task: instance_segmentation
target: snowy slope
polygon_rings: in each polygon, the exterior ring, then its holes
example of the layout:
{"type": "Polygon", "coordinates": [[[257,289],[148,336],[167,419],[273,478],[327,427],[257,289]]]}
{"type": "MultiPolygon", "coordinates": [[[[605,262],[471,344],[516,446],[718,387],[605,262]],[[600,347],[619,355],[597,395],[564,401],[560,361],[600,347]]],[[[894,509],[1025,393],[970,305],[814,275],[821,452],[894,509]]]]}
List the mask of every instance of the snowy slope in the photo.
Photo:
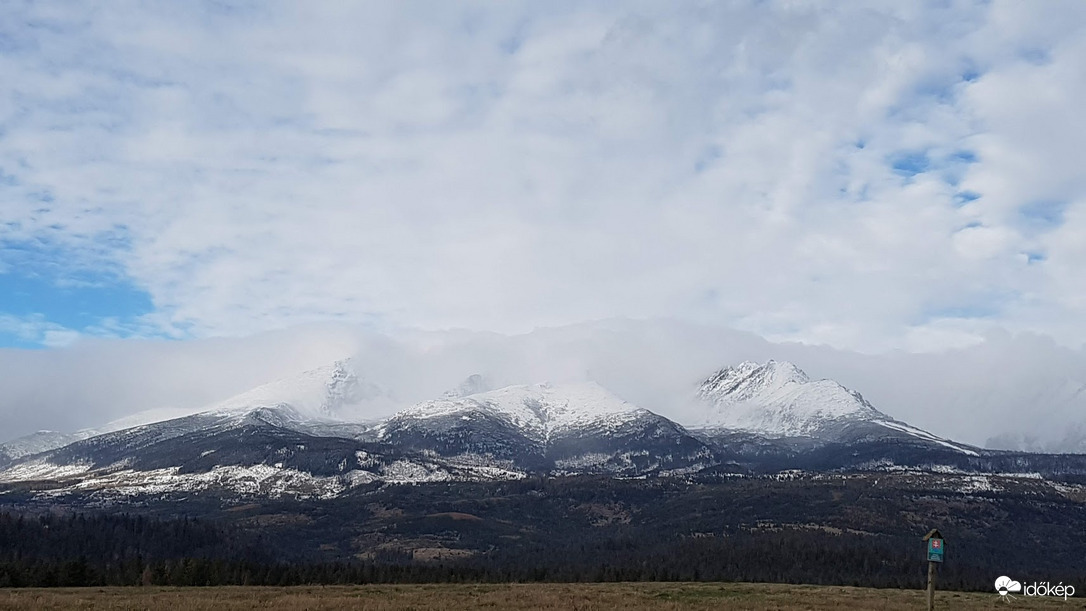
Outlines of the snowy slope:
{"type": "Polygon", "coordinates": [[[558,473],[604,473],[636,475],[652,472],[676,472],[704,468],[713,462],[712,452],[706,445],[672,421],[620,399],[598,384],[592,382],[567,385],[540,384],[512,386],[462,397],[448,397],[421,403],[403,410],[378,426],[379,440],[401,448],[434,452],[445,457],[474,456],[499,464],[510,464],[525,469],[558,473]]]}
{"type": "Polygon", "coordinates": [[[347,407],[390,398],[378,386],[361,383],[348,362],[340,362],[256,388],[197,413],[161,420],[171,412],[149,412],[72,436],[44,433],[0,449],[0,482],[49,481],[72,493],[83,490],[119,495],[223,489],[245,494],[285,494],[335,496],[361,484],[520,478],[528,474],[606,474],[616,476],[674,475],[744,465],[786,468],[799,464],[818,469],[856,463],[925,464],[929,457],[954,451],[957,456],[979,456],[973,449],[935,436],[881,414],[858,394],[830,380],[814,381],[791,363],[771,361],[764,364],[747,362],[718,371],[702,384],[698,394],[706,409],[695,434],[665,417],[627,402],[595,383],[519,385],[492,390],[486,376],[474,375],[441,398],[419,403],[377,423],[350,423],[333,417],[347,407]]]}
{"type": "Polygon", "coordinates": [[[12,458],[16,459],[58,448],[72,443],[104,434],[147,424],[181,417],[191,414],[193,410],[173,408],[160,408],[136,413],[100,426],[68,433],[53,431],[41,431],[0,444],[0,451],[12,458]]]}
{"type": "Polygon", "coordinates": [[[473,413],[480,412],[508,422],[529,437],[538,441],[545,441],[556,435],[580,428],[592,426],[617,426],[650,412],[623,401],[595,382],[556,386],[545,384],[511,386],[496,390],[455,398],[446,398],[424,402],[398,412],[390,421],[400,422],[410,420],[421,421],[454,415],[469,417],[473,413]]]}
{"type": "MultiPolygon", "coordinates": [[[[0,444],[0,453],[15,459],[59,448],[72,443],[106,434],[200,414],[218,414],[230,417],[221,424],[240,423],[244,415],[256,409],[287,406],[299,414],[291,419],[297,426],[310,425],[329,431],[334,428],[335,418],[344,410],[360,404],[380,404],[383,409],[394,403],[388,393],[376,384],[362,381],[354,371],[350,358],[256,387],[221,402],[195,409],[163,408],[147,410],[92,428],[69,433],[42,431],[0,444]]],[[[186,421],[199,429],[207,419],[186,421]]]]}
{"type": "Polygon", "coordinates": [[[16,459],[57,448],[98,434],[97,429],[89,429],[70,433],[45,430],[36,432],[10,441],[0,445],[0,453],[12,459],[16,459]]]}
{"type": "Polygon", "coordinates": [[[841,420],[856,421],[890,420],[855,392],[831,380],[811,381],[804,372],[791,363],[771,360],[763,364],[746,361],[736,366],[722,369],[703,382],[697,396],[708,404],[708,408],[703,419],[696,425],[708,428],[726,428],[753,432],[771,437],[790,437],[810,435],[841,420]]]}
{"type": "Polygon", "coordinates": [[[523,472],[491,465],[401,453],[392,447],[375,449],[364,442],[340,436],[315,436],[305,432],[314,419],[284,404],[271,407],[226,407],[184,417],[103,434],[29,457],[0,469],[0,483],[44,481],[54,482],[50,494],[85,493],[111,498],[140,494],[161,495],[215,489],[244,495],[330,497],[363,484],[523,478],[523,472]]]}
{"type": "Polygon", "coordinates": [[[748,361],[720,370],[704,381],[698,391],[698,396],[706,406],[705,416],[695,425],[709,430],[753,433],[771,439],[809,437],[827,441],[855,444],[895,439],[937,448],[941,448],[972,456],[979,455],[973,447],[942,438],[894,419],[876,409],[857,392],[847,388],[832,380],[813,380],[792,363],[771,360],[763,364],[748,361]]]}
{"type": "Polygon", "coordinates": [[[303,415],[312,416],[336,416],[342,409],[364,401],[376,399],[388,395],[377,384],[362,381],[354,371],[350,358],[304,372],[300,375],[271,382],[235,396],[200,411],[231,411],[279,405],[288,405],[303,415]]]}

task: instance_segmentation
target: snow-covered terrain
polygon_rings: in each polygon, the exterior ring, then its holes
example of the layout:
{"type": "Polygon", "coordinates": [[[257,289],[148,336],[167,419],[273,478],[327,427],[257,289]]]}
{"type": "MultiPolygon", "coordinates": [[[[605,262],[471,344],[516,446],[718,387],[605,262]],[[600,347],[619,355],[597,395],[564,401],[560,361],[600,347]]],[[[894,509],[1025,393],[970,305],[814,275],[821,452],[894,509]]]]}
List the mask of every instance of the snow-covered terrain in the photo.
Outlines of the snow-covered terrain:
{"type": "Polygon", "coordinates": [[[55,449],[72,443],[104,434],[148,424],[182,417],[193,413],[192,409],[159,408],[139,412],[97,427],[66,433],[54,431],[41,431],[0,444],[0,452],[15,459],[55,449]]]}
{"type": "Polygon", "coordinates": [[[668,419],[622,400],[596,382],[559,385],[543,384],[519,385],[458,397],[448,393],[441,399],[426,401],[401,411],[378,425],[376,440],[404,449],[435,452],[444,457],[458,460],[464,456],[480,456],[493,463],[509,462],[519,468],[558,474],[601,473],[630,475],[695,470],[715,464],[711,450],[702,442],[668,419]]]}
{"type": "Polygon", "coordinates": [[[402,484],[448,481],[476,481],[522,479],[525,473],[514,470],[480,465],[443,463],[431,460],[400,460],[385,463],[369,461],[366,469],[356,466],[337,475],[316,475],[280,464],[230,465],[216,466],[207,471],[185,472],[179,467],[139,470],[122,467],[92,471],[85,465],[54,465],[39,461],[6,471],[0,478],[0,482],[36,481],[46,480],[63,484],[51,487],[43,493],[47,496],[77,493],[91,493],[98,497],[113,498],[146,495],[159,496],[174,493],[189,493],[210,490],[228,491],[241,496],[332,498],[358,486],[377,483],[402,484]]]}
{"type": "MultiPolygon", "coordinates": [[[[225,417],[229,419],[222,426],[239,422],[254,409],[286,406],[299,415],[291,417],[297,425],[307,424],[327,428],[337,422],[340,412],[360,404],[378,404],[387,411],[394,401],[379,385],[361,381],[349,358],[293,376],[268,383],[214,404],[194,409],[174,408],[160,408],[143,411],[93,428],[67,433],[51,431],[41,431],[0,445],[0,454],[16,459],[51,450],[79,441],[111,433],[200,414],[206,416],[225,417]]],[[[198,427],[204,426],[205,417],[198,421],[188,421],[198,427]]]]}
{"type": "Polygon", "coordinates": [[[616,427],[649,413],[615,396],[598,384],[590,382],[581,384],[561,385],[540,384],[511,386],[496,390],[459,397],[427,401],[403,410],[391,418],[389,422],[398,423],[410,420],[426,420],[450,416],[468,419],[480,412],[505,420],[534,440],[545,441],[556,435],[587,427],[616,427]]]}
{"type": "Polygon", "coordinates": [[[730,429],[748,431],[772,437],[793,437],[811,435],[842,420],[854,421],[889,420],[888,416],[878,411],[859,394],[831,380],[811,381],[804,372],[791,363],[771,360],[763,364],[746,361],[736,366],[722,369],[706,380],[698,391],[698,397],[706,402],[708,408],[703,419],[695,424],[700,427],[730,429]]]}
{"type": "Polygon", "coordinates": [[[605,474],[624,477],[683,476],[702,472],[739,473],[751,469],[807,468],[828,469],[873,465],[883,468],[994,468],[1014,463],[918,429],[879,412],[859,394],[831,380],[812,380],[794,364],[780,361],[746,362],[713,373],[697,390],[705,410],[696,432],[624,400],[597,383],[515,385],[492,390],[487,376],[476,373],[438,399],[420,402],[380,421],[361,423],[336,418],[346,408],[373,400],[391,399],[378,386],[361,382],[349,363],[343,361],[264,385],[193,414],[164,410],[146,412],[93,429],[67,434],[41,432],[0,447],[0,483],[46,481],[48,494],[91,492],[119,498],[134,494],[165,494],[215,489],[246,495],[335,497],[361,485],[522,478],[529,474],[605,474]]]}
{"type": "Polygon", "coordinates": [[[847,443],[864,442],[890,437],[947,449],[971,456],[980,456],[971,446],[950,441],[892,418],[876,409],[857,392],[847,388],[832,380],[812,380],[793,363],[771,360],[763,364],[748,361],[720,370],[708,378],[699,388],[698,395],[706,407],[705,415],[697,425],[705,430],[728,432],[743,431],[771,439],[807,437],[829,442],[847,443]]]}
{"type": "Polygon", "coordinates": [[[908,425],[900,422],[887,420],[879,420],[878,424],[896,431],[900,431],[920,439],[926,440],[953,450],[973,456],[979,456],[979,453],[968,446],[938,437],[926,431],[908,425]]]}
{"type": "Polygon", "coordinates": [[[387,397],[387,393],[377,384],[362,381],[354,370],[349,358],[305,372],[297,376],[278,380],[252,389],[201,411],[231,411],[279,405],[288,405],[303,415],[312,416],[338,416],[342,410],[364,401],[372,401],[387,397]]]}

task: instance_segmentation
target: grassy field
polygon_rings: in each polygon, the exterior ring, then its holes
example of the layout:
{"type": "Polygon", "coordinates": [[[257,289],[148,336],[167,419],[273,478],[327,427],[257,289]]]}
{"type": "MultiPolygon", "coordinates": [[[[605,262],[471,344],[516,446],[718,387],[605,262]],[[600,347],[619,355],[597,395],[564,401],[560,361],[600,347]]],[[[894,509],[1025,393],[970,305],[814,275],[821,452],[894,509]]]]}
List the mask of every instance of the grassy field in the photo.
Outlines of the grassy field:
{"type": "MultiPolygon", "coordinates": [[[[739,609],[755,611],[811,611],[837,609],[902,611],[926,608],[922,591],[766,584],[711,584],[631,583],[621,584],[402,585],[270,588],[258,587],[9,589],[0,591],[0,610],[31,610],[108,609],[113,610],[220,611],[263,610],[269,611],[402,610],[418,611],[476,609],[508,610],[551,609],[590,611],[618,610],[625,611],[693,609],[739,609]]],[[[1086,609],[1086,601],[1016,597],[1008,606],[996,594],[941,592],[936,596],[936,608],[960,611],[987,609],[1086,609]]]]}

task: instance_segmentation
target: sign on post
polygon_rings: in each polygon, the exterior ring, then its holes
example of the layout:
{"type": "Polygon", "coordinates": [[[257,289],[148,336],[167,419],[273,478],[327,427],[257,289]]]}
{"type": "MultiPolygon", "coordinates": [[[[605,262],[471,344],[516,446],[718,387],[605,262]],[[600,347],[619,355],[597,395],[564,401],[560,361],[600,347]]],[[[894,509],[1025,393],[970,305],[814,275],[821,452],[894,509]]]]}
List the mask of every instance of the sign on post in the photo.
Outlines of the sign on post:
{"type": "Polygon", "coordinates": [[[933,537],[928,539],[928,562],[943,562],[945,545],[943,539],[933,537]]]}
{"type": "Polygon", "coordinates": [[[927,607],[928,611],[934,611],[935,577],[936,579],[936,563],[942,563],[944,559],[945,547],[945,543],[942,535],[937,529],[933,529],[921,539],[927,543],[928,569],[927,598],[927,607]]]}

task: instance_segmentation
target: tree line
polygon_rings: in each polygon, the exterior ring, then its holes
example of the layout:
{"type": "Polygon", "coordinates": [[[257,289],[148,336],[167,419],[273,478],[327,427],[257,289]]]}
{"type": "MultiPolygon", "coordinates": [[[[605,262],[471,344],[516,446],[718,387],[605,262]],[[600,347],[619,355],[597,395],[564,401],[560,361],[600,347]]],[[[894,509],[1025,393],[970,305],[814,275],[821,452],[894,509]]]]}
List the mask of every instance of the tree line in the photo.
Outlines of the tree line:
{"type": "MultiPolygon", "coordinates": [[[[926,564],[917,546],[888,538],[865,538],[812,530],[783,530],[771,532],[741,532],[715,537],[634,534],[602,536],[594,539],[558,540],[552,545],[509,546],[455,561],[417,561],[409,550],[386,550],[369,559],[336,561],[298,560],[287,562],[259,534],[231,525],[189,518],[159,519],[136,515],[25,515],[0,512],[0,587],[107,586],[163,585],[168,586],[358,584],[375,583],[685,581],[744,581],[905,588],[922,588],[926,564]]],[[[940,589],[988,590],[1002,559],[995,553],[985,557],[983,550],[971,550],[969,562],[948,562],[941,568],[940,589]]],[[[1086,583],[1086,570],[1076,574],[1045,575],[1051,582],[1086,583]]]]}

